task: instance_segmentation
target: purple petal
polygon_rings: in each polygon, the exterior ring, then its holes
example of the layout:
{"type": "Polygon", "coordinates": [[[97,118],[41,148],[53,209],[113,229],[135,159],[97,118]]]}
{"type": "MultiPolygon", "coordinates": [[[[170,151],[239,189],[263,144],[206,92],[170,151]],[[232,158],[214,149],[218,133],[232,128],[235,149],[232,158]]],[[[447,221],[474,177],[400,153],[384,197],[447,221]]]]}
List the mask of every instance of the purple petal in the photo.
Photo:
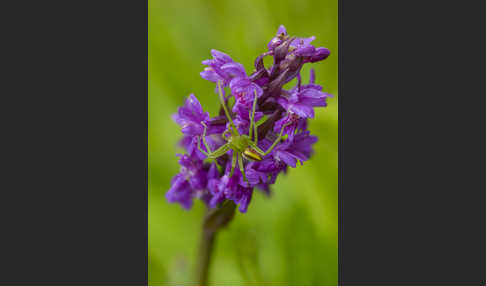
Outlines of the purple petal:
{"type": "Polygon", "coordinates": [[[204,79],[212,82],[216,82],[220,80],[222,80],[222,79],[217,73],[216,74],[212,68],[205,68],[205,70],[201,72],[200,71],[200,76],[204,79]]]}
{"type": "Polygon", "coordinates": [[[183,133],[187,135],[194,136],[200,135],[203,133],[204,127],[201,125],[190,122],[188,123],[183,125],[181,130],[182,132],[183,133]]]}
{"type": "Polygon", "coordinates": [[[316,89],[312,88],[307,88],[303,90],[298,94],[302,99],[302,97],[315,98],[322,98],[326,96],[326,94],[316,89]]]}
{"type": "Polygon", "coordinates": [[[168,191],[165,196],[167,200],[171,203],[175,203],[176,202],[180,204],[184,208],[189,210],[192,206],[192,190],[189,185],[189,184],[185,179],[183,175],[179,174],[173,178],[172,183],[172,187],[168,191]]]}
{"type": "Polygon", "coordinates": [[[309,61],[314,63],[325,59],[330,55],[330,51],[326,48],[322,47],[318,47],[320,48],[317,48],[314,54],[310,57],[309,61]]]}
{"type": "Polygon", "coordinates": [[[203,110],[201,105],[197,98],[196,98],[194,94],[191,93],[186,101],[186,105],[187,107],[192,109],[195,112],[202,114],[203,112],[203,110]]]}
{"type": "Polygon", "coordinates": [[[245,70],[242,64],[235,62],[230,62],[232,63],[223,64],[225,65],[221,66],[221,69],[223,72],[231,77],[239,77],[246,76],[245,70]]]}
{"type": "Polygon", "coordinates": [[[277,101],[284,109],[288,109],[289,105],[289,103],[287,99],[282,97],[280,97],[277,101]]]}
{"type": "Polygon", "coordinates": [[[212,163],[210,167],[207,174],[208,178],[211,179],[218,178],[219,176],[219,172],[217,167],[216,164],[212,163]]]}
{"type": "Polygon", "coordinates": [[[228,55],[220,51],[213,49],[212,48],[211,53],[215,60],[219,61],[223,63],[231,62],[233,61],[231,57],[228,55]]]}
{"type": "Polygon", "coordinates": [[[300,56],[311,56],[315,54],[315,48],[312,46],[305,46],[301,48],[297,48],[294,52],[295,55],[300,56]]]}
{"type": "Polygon", "coordinates": [[[207,185],[207,173],[203,170],[201,169],[194,175],[189,178],[189,182],[191,186],[192,189],[199,190],[205,189],[207,185]]]}
{"type": "Polygon", "coordinates": [[[322,97],[320,98],[306,98],[300,101],[300,104],[315,107],[319,107],[317,106],[323,107],[327,106],[326,99],[326,97],[322,97]]]}
{"type": "Polygon", "coordinates": [[[309,83],[313,84],[315,81],[315,71],[312,67],[310,70],[310,74],[309,83]]]}
{"type": "Polygon", "coordinates": [[[289,153],[285,151],[278,151],[276,155],[278,159],[284,162],[288,165],[292,166],[294,169],[296,166],[296,162],[297,162],[295,158],[289,153]]]}
{"type": "Polygon", "coordinates": [[[313,118],[314,116],[314,111],[312,107],[306,105],[298,104],[294,104],[290,105],[288,110],[296,114],[301,117],[306,117],[313,118]]]}
{"type": "Polygon", "coordinates": [[[247,191],[249,192],[245,193],[239,201],[239,211],[242,213],[246,213],[248,208],[249,203],[251,202],[253,191],[247,191]]]}
{"type": "Polygon", "coordinates": [[[225,197],[223,192],[221,192],[213,196],[209,203],[209,207],[212,208],[216,207],[216,206],[224,201],[225,197]]]}

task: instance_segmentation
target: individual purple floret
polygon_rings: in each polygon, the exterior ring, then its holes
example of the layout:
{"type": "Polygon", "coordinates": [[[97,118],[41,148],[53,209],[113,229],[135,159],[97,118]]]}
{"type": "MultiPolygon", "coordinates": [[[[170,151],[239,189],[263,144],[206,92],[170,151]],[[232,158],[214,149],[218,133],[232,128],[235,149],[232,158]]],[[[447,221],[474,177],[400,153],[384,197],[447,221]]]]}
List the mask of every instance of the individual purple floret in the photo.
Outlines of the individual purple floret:
{"type": "Polygon", "coordinates": [[[184,106],[180,107],[177,113],[173,115],[173,120],[180,125],[182,129],[181,131],[186,135],[193,136],[200,135],[203,133],[204,127],[201,122],[208,123],[210,117],[208,112],[204,112],[200,103],[194,95],[195,94],[191,94],[186,100],[184,106]]]}
{"type": "Polygon", "coordinates": [[[271,50],[272,50],[281,44],[284,36],[287,36],[286,28],[282,25],[280,25],[277,31],[276,35],[268,44],[268,49],[271,50]]]}
{"type": "Polygon", "coordinates": [[[216,83],[216,82],[220,81],[223,83],[223,87],[226,87],[234,77],[246,76],[244,68],[241,64],[234,62],[231,57],[224,53],[213,49],[211,52],[213,59],[209,60],[206,60],[202,62],[204,65],[208,65],[200,74],[202,78],[216,83]]]}
{"type": "Polygon", "coordinates": [[[280,46],[288,41],[289,43],[291,54],[301,57],[306,57],[305,62],[314,62],[322,60],[326,58],[330,55],[330,51],[326,48],[322,47],[316,48],[312,45],[310,43],[315,40],[314,36],[307,38],[290,38],[287,34],[285,27],[281,25],[278,30],[276,36],[269,42],[268,47],[269,51],[274,51],[280,46]]]}
{"type": "Polygon", "coordinates": [[[234,97],[236,101],[233,107],[233,112],[236,112],[236,109],[242,106],[245,107],[250,108],[256,93],[258,98],[263,94],[262,88],[257,84],[253,82],[245,74],[238,77],[235,77],[231,80],[230,85],[231,92],[234,97]]]}
{"type": "Polygon", "coordinates": [[[322,87],[313,83],[314,73],[311,69],[311,81],[308,85],[304,85],[300,86],[298,85],[287,92],[282,93],[278,99],[278,103],[290,114],[295,114],[301,118],[314,118],[314,107],[323,107],[327,106],[326,98],[332,95],[322,92],[322,87]]]}
{"type": "Polygon", "coordinates": [[[207,187],[208,173],[204,169],[202,161],[197,158],[192,158],[187,155],[178,155],[180,158],[179,163],[181,166],[179,174],[174,177],[171,183],[172,186],[166,194],[166,197],[169,202],[177,202],[187,209],[191,208],[192,204],[192,200],[194,196],[200,196],[201,198],[207,187]]]}
{"type": "Polygon", "coordinates": [[[231,165],[228,165],[223,175],[220,180],[216,182],[211,186],[210,191],[213,196],[209,204],[210,207],[215,207],[222,202],[227,199],[234,201],[237,204],[239,204],[239,209],[242,213],[246,212],[248,206],[252,198],[253,188],[249,187],[247,183],[243,181],[241,172],[237,169],[233,175],[234,176],[230,176],[231,165]]]}
{"type": "Polygon", "coordinates": [[[315,72],[311,69],[309,84],[302,84],[300,73],[304,64],[317,62],[329,57],[329,49],[312,46],[315,37],[290,37],[282,24],[267,46],[268,50],[257,57],[254,63],[255,69],[249,76],[242,65],[223,52],[211,50],[212,59],[203,61],[207,67],[201,72],[201,77],[216,84],[215,90],[222,105],[220,110],[215,117],[210,117],[208,112],[204,112],[201,104],[192,93],[173,118],[181,127],[183,137],[179,144],[187,153],[179,156],[180,172],[173,179],[166,197],[169,202],[177,202],[187,209],[191,208],[194,198],[201,199],[210,208],[214,208],[229,200],[239,205],[239,212],[247,212],[255,187],[269,196],[271,187],[276,181],[279,175],[287,172],[288,167],[295,168],[310,158],[313,152],[312,146],[318,141],[317,137],[310,134],[308,123],[315,115],[314,108],[327,106],[326,99],[331,95],[322,91],[322,87],[315,83],[315,72]],[[262,59],[269,56],[273,57],[273,66],[265,67],[262,59]],[[289,89],[284,89],[283,85],[297,77],[297,84],[289,89]],[[232,106],[228,106],[230,102],[234,102],[232,106]]]}
{"type": "Polygon", "coordinates": [[[291,140],[287,140],[278,145],[273,152],[273,160],[276,162],[283,162],[287,165],[295,168],[297,161],[300,161],[301,165],[303,165],[303,162],[308,160],[313,152],[312,145],[316,143],[318,139],[316,136],[312,136],[309,131],[305,131],[295,135],[291,140]]]}

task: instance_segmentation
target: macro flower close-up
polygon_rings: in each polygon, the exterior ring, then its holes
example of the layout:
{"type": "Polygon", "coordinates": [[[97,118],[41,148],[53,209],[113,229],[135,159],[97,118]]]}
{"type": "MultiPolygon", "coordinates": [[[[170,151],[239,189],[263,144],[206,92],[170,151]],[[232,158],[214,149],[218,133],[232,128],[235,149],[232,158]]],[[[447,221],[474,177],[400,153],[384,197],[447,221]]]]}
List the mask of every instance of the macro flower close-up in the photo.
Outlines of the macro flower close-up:
{"type": "Polygon", "coordinates": [[[338,78],[337,1],[333,0],[289,3],[266,0],[262,2],[189,0],[186,4],[173,0],[149,0],[149,35],[148,88],[149,92],[148,173],[148,278],[150,286],[169,285],[223,286],[228,285],[337,285],[338,258],[338,78]]]}
{"type": "Polygon", "coordinates": [[[316,38],[297,38],[288,36],[285,27],[281,24],[275,36],[268,44],[269,51],[257,56],[255,62],[255,71],[248,75],[242,65],[223,52],[211,49],[212,59],[201,62],[207,66],[200,74],[202,78],[216,84],[214,100],[220,100],[222,112],[211,118],[193,93],[172,117],[180,126],[184,137],[180,144],[185,147],[186,154],[180,156],[180,173],[173,178],[171,187],[165,196],[170,203],[176,202],[185,208],[191,208],[193,199],[202,199],[211,209],[228,200],[238,205],[238,210],[243,213],[247,212],[254,191],[259,190],[268,195],[279,174],[285,172],[288,167],[296,168],[297,162],[301,164],[310,158],[313,152],[312,145],[317,142],[318,138],[309,134],[307,121],[314,118],[315,108],[327,106],[326,98],[333,95],[322,91],[322,86],[315,83],[315,71],[311,68],[309,84],[302,84],[300,72],[304,64],[322,61],[330,55],[330,51],[324,47],[315,47],[310,43],[316,38]],[[282,87],[294,78],[298,78],[295,86],[287,90],[282,87]],[[273,57],[273,64],[266,68],[262,62],[264,57],[273,57]],[[235,103],[229,107],[230,99],[235,103]]]}

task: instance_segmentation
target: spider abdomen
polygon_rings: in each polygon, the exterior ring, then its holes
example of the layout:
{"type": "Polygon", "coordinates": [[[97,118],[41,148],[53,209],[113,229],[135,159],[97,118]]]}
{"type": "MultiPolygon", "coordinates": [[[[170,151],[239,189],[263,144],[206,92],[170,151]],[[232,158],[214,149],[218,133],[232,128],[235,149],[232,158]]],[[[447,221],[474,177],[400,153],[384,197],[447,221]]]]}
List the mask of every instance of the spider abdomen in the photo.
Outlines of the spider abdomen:
{"type": "Polygon", "coordinates": [[[262,157],[260,155],[250,148],[246,148],[242,154],[243,157],[248,160],[255,161],[261,161],[262,159],[262,157]]]}

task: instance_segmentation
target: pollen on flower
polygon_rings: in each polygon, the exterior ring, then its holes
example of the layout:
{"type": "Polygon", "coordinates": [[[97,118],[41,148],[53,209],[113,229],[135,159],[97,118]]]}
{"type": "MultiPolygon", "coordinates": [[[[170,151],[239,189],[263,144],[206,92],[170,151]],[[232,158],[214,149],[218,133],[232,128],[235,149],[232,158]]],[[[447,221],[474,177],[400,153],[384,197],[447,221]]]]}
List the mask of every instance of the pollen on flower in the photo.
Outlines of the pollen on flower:
{"type": "Polygon", "coordinates": [[[167,200],[172,203],[176,202],[186,209],[191,208],[194,198],[199,199],[212,209],[227,200],[239,205],[240,212],[246,212],[251,201],[254,190],[258,189],[268,194],[279,175],[309,159],[313,153],[312,145],[317,142],[317,137],[310,134],[307,122],[315,116],[314,108],[327,106],[326,98],[332,95],[322,91],[322,87],[315,83],[315,72],[311,70],[309,84],[302,84],[300,74],[303,64],[319,62],[327,58],[331,52],[326,48],[313,46],[314,36],[308,38],[288,36],[285,26],[281,25],[275,35],[267,44],[268,50],[255,58],[253,72],[248,75],[243,66],[221,51],[211,50],[212,59],[201,61],[206,66],[200,74],[202,78],[214,83],[216,93],[223,92],[220,96],[224,103],[215,117],[210,117],[208,112],[204,112],[202,107],[195,95],[191,94],[173,118],[181,127],[183,137],[179,144],[187,153],[179,156],[180,172],[173,178],[170,189],[166,194],[167,200]],[[296,86],[287,90],[282,86],[297,77],[298,79],[296,86]],[[267,68],[263,64],[263,57],[273,57],[273,65],[267,68]],[[231,148],[232,144],[242,145],[249,144],[255,145],[240,148],[231,148]],[[235,103],[231,106],[225,106],[232,96],[235,103]]]}

